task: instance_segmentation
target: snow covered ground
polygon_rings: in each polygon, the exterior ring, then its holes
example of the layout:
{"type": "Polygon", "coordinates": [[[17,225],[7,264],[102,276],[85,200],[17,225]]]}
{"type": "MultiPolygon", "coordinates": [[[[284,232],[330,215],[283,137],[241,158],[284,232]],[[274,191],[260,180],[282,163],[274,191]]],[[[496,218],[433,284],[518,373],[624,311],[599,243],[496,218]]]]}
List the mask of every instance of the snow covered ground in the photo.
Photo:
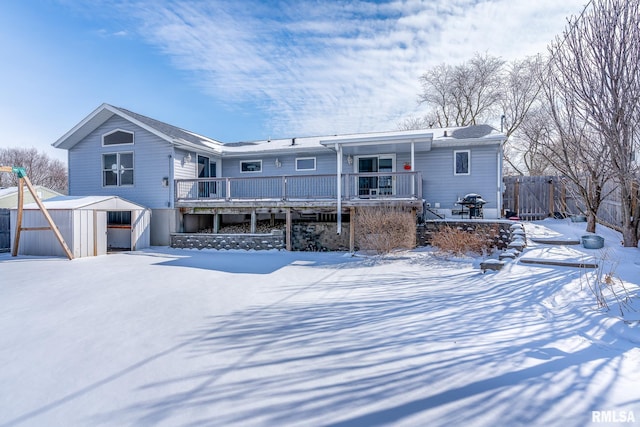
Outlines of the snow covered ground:
{"type": "MultiPolygon", "coordinates": [[[[341,253],[223,252],[161,248],[69,261],[62,258],[16,257],[0,253],[0,426],[317,426],[427,425],[432,426],[565,426],[602,425],[640,423],[640,249],[621,248],[617,232],[598,229],[606,238],[605,251],[571,248],[603,262],[600,272],[621,279],[636,305],[620,307],[612,298],[608,313],[598,309],[588,287],[596,273],[567,267],[525,265],[516,260],[498,272],[480,273],[478,259],[444,259],[427,250],[404,252],[384,257],[349,256],[341,253]]],[[[585,225],[558,220],[524,224],[529,236],[582,236],[585,225]]],[[[526,251],[538,251],[535,257],[559,255],[533,242],[526,251]]]]}

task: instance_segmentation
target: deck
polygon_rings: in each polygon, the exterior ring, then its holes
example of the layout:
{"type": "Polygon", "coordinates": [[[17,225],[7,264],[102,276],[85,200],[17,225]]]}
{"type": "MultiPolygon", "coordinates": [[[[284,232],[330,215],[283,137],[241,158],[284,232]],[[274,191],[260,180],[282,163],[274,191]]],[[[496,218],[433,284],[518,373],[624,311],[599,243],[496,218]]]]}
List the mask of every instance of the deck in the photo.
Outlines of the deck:
{"type": "Polygon", "coordinates": [[[175,206],[202,213],[206,211],[231,213],[251,209],[267,212],[290,208],[313,211],[336,211],[338,204],[344,209],[360,206],[377,206],[393,203],[422,210],[422,177],[420,172],[379,172],[377,173],[357,173],[343,174],[338,182],[336,174],[270,176],[185,179],[175,181],[175,206]]]}

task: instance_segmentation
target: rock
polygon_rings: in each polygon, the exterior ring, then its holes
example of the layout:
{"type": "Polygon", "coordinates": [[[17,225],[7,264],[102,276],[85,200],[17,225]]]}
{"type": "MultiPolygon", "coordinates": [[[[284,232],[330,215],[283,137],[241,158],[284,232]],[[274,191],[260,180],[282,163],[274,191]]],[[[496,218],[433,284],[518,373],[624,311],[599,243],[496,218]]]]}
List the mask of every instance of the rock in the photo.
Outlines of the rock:
{"type": "Polygon", "coordinates": [[[482,262],[481,261],[480,268],[483,274],[487,271],[486,270],[498,271],[502,269],[506,262],[502,261],[493,259],[489,259],[482,262]]]}

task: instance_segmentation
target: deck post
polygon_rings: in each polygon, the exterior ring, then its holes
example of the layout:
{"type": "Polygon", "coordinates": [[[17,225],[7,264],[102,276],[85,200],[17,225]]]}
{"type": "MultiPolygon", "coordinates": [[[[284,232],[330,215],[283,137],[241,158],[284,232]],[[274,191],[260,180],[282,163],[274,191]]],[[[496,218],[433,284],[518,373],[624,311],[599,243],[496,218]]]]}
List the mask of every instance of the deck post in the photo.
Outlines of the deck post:
{"type": "Polygon", "coordinates": [[[257,220],[256,209],[252,209],[251,212],[251,222],[250,226],[251,228],[250,232],[251,234],[255,234],[256,232],[256,224],[257,220]]]}
{"type": "MultiPolygon", "coordinates": [[[[415,171],[414,161],[415,163],[415,143],[412,139],[410,146],[410,152],[411,150],[410,156],[410,160],[411,172],[415,171]]],[[[411,191],[412,195],[415,195],[415,174],[412,178],[411,183],[411,191]]]]}
{"type": "Polygon", "coordinates": [[[356,208],[351,206],[350,211],[350,227],[349,246],[349,250],[352,254],[355,250],[355,228],[356,212],[356,208]]]}
{"type": "Polygon", "coordinates": [[[213,215],[213,231],[216,235],[217,234],[219,233],[220,225],[220,215],[216,210],[214,214],[213,215]]]}
{"type": "Polygon", "coordinates": [[[291,208],[287,208],[286,211],[286,232],[285,237],[286,243],[285,243],[287,252],[292,250],[291,238],[292,236],[292,227],[291,212],[291,208]]]}

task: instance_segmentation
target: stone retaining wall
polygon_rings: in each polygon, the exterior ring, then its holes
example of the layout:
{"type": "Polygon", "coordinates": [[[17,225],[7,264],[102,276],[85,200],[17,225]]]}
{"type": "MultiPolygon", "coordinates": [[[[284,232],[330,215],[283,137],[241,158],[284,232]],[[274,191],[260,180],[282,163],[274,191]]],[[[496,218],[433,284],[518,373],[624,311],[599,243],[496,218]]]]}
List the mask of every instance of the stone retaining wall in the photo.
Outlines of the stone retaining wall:
{"type": "Polygon", "coordinates": [[[512,232],[510,228],[514,221],[506,220],[484,220],[462,221],[427,221],[417,227],[417,246],[430,246],[432,234],[445,227],[459,228],[470,232],[479,233],[484,233],[488,240],[493,241],[494,246],[498,249],[505,249],[511,240],[511,234],[512,232]]]}
{"type": "Polygon", "coordinates": [[[270,250],[274,249],[281,250],[285,249],[285,241],[284,234],[280,231],[275,231],[270,234],[216,234],[194,233],[193,234],[181,233],[171,234],[171,247],[185,249],[219,249],[264,250],[270,250]]]}
{"type": "MultiPolygon", "coordinates": [[[[200,249],[225,249],[268,250],[275,249],[282,250],[286,248],[284,232],[275,229],[271,234],[231,234],[181,233],[171,234],[171,247],[177,248],[200,249]]],[[[337,223],[321,222],[308,222],[292,224],[292,251],[349,251],[349,223],[343,223],[342,233],[337,235],[337,223]]],[[[511,232],[510,227],[514,222],[506,220],[487,220],[481,221],[428,221],[417,226],[417,246],[429,246],[432,234],[444,227],[450,227],[461,228],[470,232],[484,233],[488,239],[493,241],[496,248],[505,250],[511,239],[511,232]]]]}

